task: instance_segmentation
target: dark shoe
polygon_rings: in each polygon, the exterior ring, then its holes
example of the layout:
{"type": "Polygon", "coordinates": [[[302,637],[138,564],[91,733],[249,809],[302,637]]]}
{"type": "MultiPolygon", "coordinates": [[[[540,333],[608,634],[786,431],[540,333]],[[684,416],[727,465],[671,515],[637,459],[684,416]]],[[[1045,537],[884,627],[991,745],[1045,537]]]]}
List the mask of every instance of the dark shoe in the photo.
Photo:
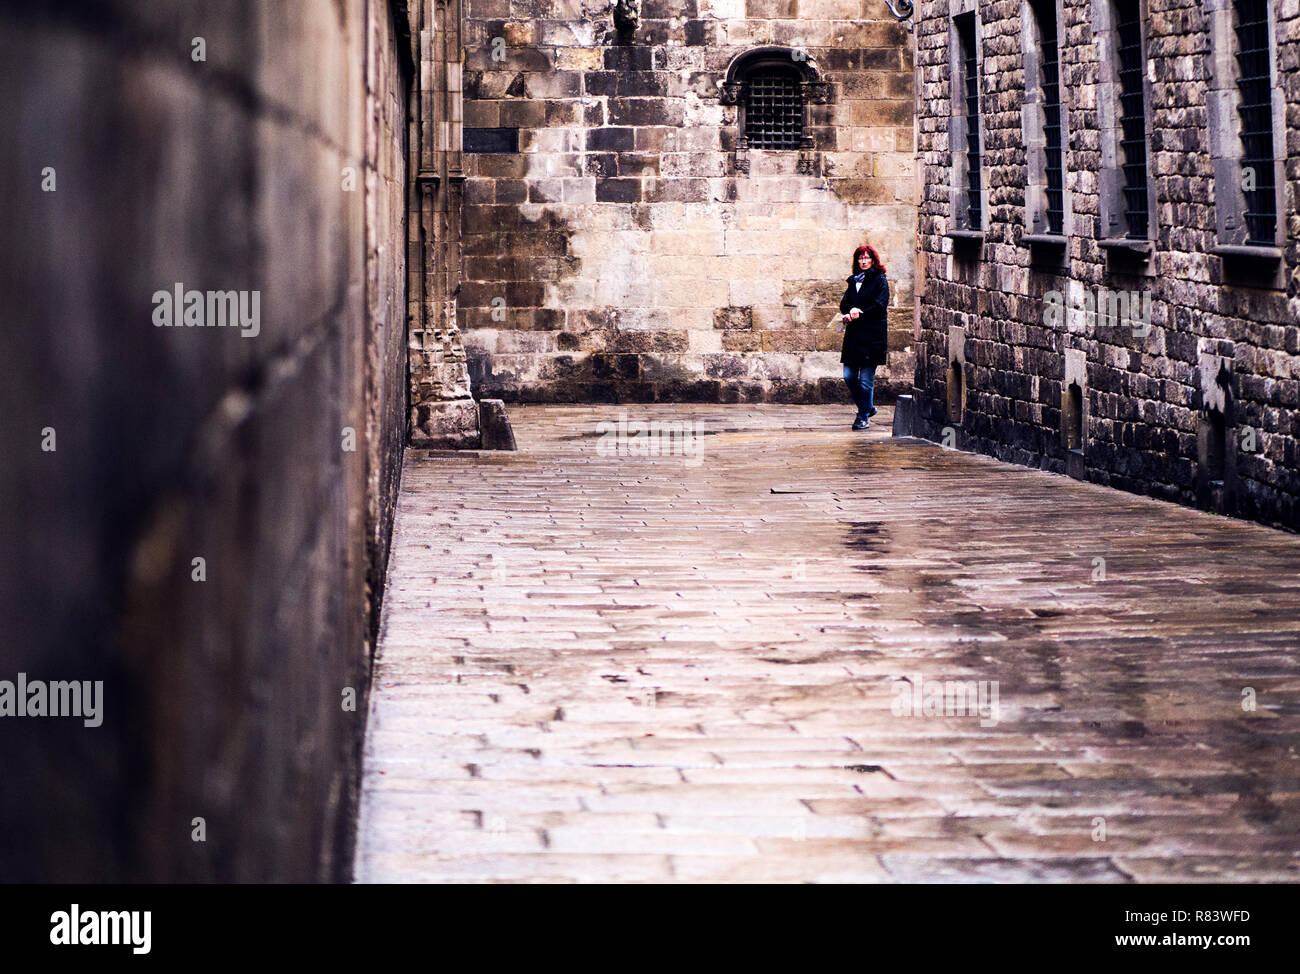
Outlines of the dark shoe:
{"type": "Polygon", "coordinates": [[[856,419],[852,426],[852,430],[864,430],[869,428],[869,419],[856,419]]]}
{"type": "Polygon", "coordinates": [[[876,407],[872,406],[869,413],[867,414],[868,418],[872,417],[876,415],[877,411],[876,407]]]}

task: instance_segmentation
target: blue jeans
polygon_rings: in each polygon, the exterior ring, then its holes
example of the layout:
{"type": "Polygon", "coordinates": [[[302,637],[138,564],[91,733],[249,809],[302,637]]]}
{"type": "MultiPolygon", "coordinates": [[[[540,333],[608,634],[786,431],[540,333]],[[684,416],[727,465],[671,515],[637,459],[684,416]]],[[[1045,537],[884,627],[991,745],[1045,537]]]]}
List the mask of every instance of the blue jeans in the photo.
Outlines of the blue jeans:
{"type": "Polygon", "coordinates": [[[873,402],[876,365],[856,367],[843,365],[843,378],[858,409],[856,420],[864,420],[877,413],[873,402]]]}

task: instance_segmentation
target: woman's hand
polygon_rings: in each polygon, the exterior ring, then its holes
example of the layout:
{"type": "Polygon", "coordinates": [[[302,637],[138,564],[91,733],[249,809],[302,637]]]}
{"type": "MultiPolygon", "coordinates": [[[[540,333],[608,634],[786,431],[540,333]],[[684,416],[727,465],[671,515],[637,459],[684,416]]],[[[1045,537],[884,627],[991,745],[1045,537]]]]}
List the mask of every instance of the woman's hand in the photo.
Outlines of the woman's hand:
{"type": "Polygon", "coordinates": [[[849,320],[855,320],[861,316],[862,312],[856,308],[852,308],[848,316],[847,316],[849,320]]]}

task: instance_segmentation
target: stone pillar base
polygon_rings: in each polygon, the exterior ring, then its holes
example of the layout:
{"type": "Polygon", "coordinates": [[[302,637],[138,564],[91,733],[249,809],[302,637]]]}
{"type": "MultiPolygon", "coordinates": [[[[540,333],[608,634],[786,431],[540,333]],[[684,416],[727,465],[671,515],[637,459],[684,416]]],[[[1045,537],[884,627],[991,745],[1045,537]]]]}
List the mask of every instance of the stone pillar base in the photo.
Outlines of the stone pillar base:
{"type": "Polygon", "coordinates": [[[1067,452],[1066,459],[1066,475],[1076,480],[1087,481],[1084,454],[1080,451],[1072,450],[1067,452]]]}
{"type": "Polygon", "coordinates": [[[517,450],[509,419],[503,401],[494,399],[484,400],[463,399],[450,401],[423,404],[415,408],[412,413],[410,447],[414,449],[456,450],[460,449],[517,450]]]}
{"type": "Polygon", "coordinates": [[[501,450],[516,451],[517,447],[512,428],[503,401],[499,399],[484,399],[479,401],[479,426],[481,434],[481,448],[485,450],[501,450]]]}
{"type": "Polygon", "coordinates": [[[913,395],[899,395],[895,403],[893,420],[892,437],[911,437],[921,435],[917,430],[917,418],[916,403],[913,395]]]}

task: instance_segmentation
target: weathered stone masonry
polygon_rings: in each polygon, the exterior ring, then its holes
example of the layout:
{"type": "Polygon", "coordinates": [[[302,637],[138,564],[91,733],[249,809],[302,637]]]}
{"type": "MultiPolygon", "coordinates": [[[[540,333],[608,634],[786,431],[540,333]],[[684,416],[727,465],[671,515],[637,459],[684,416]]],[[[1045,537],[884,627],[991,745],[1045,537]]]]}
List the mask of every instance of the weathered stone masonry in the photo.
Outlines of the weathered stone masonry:
{"type": "Polygon", "coordinates": [[[885,256],[893,286],[894,361],[880,379],[910,381],[910,316],[914,207],[911,37],[879,0],[644,0],[638,27],[618,32],[607,0],[465,0],[463,273],[456,304],[476,394],[531,401],[838,401],[844,397],[837,354],[842,335],[831,326],[853,247],[869,239],[885,256]],[[742,148],[737,125],[738,58],[767,47],[799,68],[809,122],[802,150],[742,148]]]}
{"type": "Polygon", "coordinates": [[[411,444],[461,447],[478,446],[478,409],[471,395],[465,352],[456,318],[456,295],[460,278],[460,223],[464,176],[460,161],[461,57],[459,0],[427,0],[417,5],[420,78],[411,118],[410,165],[415,178],[411,198],[408,276],[409,298],[409,384],[411,444]]]}
{"type": "Polygon", "coordinates": [[[0,273],[5,303],[1,505],[7,514],[0,566],[0,679],[104,680],[103,725],[53,718],[5,718],[0,814],[0,876],[9,881],[310,881],[347,879],[369,657],[406,432],[406,118],[414,61],[407,4],[382,0],[76,1],[0,4],[0,104],[15,135],[0,140],[0,175],[8,192],[0,273]],[[155,328],[150,295],[179,281],[188,288],[260,291],[260,331],[251,339],[230,328],[155,328]],[[42,450],[45,427],[54,430],[56,449],[42,450]],[[56,175],[55,191],[42,189],[47,167],[56,175]]]}
{"type": "Polygon", "coordinates": [[[1277,247],[1233,252],[1244,232],[1232,216],[1242,166],[1222,157],[1237,145],[1230,4],[1216,0],[1148,0],[1143,9],[1151,211],[1150,259],[1143,259],[1141,242],[1112,241],[1117,214],[1113,142],[1118,108],[1112,63],[1116,40],[1113,12],[1099,1],[1064,0],[1059,9],[1061,75],[1065,106],[1067,224],[1060,245],[1026,242],[1026,236],[1042,232],[1026,209],[1026,9],[1019,0],[978,4],[979,82],[988,217],[981,237],[963,233],[952,156],[968,146],[950,146],[952,99],[951,17],[977,7],[961,0],[925,0],[918,10],[919,151],[924,186],[920,209],[916,392],[921,434],[938,439],[950,428],[958,446],[1147,494],[1292,527],[1300,527],[1300,215],[1300,4],[1292,0],[1271,3],[1276,157],[1280,176],[1277,247]],[[1056,290],[1076,301],[1099,288],[1151,294],[1151,329],[1109,326],[1075,312],[1054,325],[1045,318],[1045,294],[1056,290]],[[1067,446],[1077,423],[1078,450],[1067,446]]]}
{"type": "Polygon", "coordinates": [[[423,0],[411,7],[419,55],[419,80],[411,98],[410,161],[413,183],[409,196],[410,212],[408,251],[409,317],[409,378],[410,442],[413,447],[515,449],[508,419],[500,400],[473,398],[457,310],[462,274],[461,228],[465,174],[462,162],[463,72],[463,28],[460,0],[423,0]]]}

